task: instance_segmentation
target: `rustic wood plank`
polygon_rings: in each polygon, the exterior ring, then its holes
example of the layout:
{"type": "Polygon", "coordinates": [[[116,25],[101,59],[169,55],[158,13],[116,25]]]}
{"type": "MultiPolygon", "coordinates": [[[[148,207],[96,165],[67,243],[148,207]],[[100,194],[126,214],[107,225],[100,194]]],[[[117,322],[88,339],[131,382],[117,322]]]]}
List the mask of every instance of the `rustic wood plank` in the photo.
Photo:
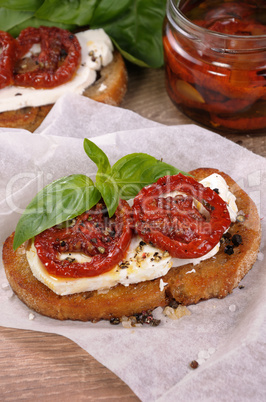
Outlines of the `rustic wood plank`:
{"type": "Polygon", "coordinates": [[[118,377],[98,362],[85,351],[70,340],[59,335],[5,328],[0,328],[0,401],[16,401],[20,400],[35,401],[57,401],[68,400],[79,401],[85,399],[89,401],[117,401],[122,402],[139,400],[127,385],[122,382],[118,377]]]}

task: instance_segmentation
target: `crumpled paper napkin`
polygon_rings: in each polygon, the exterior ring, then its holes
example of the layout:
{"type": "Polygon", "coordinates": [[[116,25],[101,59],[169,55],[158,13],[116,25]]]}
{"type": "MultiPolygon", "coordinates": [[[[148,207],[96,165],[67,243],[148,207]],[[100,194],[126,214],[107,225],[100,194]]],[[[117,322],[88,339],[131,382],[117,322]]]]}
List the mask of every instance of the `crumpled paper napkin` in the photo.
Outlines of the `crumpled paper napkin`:
{"type": "MultiPolygon", "coordinates": [[[[35,194],[48,183],[57,178],[74,173],[83,173],[95,178],[96,168],[83,151],[83,137],[91,138],[109,157],[111,164],[124,155],[134,152],[146,152],[186,171],[199,167],[215,167],[231,175],[257,204],[262,221],[263,235],[260,253],[253,268],[242,281],[243,289],[236,288],[232,294],[221,300],[213,299],[189,307],[191,314],[176,321],[164,317],[158,327],[125,328],[111,325],[107,321],[95,324],[69,321],[61,322],[41,316],[33,312],[35,319],[29,320],[30,310],[14,296],[8,287],[2,263],[0,265],[0,300],[1,306],[0,325],[10,327],[61,334],[74,341],[126,382],[142,401],[153,401],[220,400],[262,401],[266,396],[266,346],[265,342],[266,324],[265,226],[266,196],[266,163],[265,159],[213,133],[194,125],[168,127],[145,119],[130,111],[100,104],[76,95],[68,95],[61,98],[34,135],[24,130],[0,129],[0,162],[1,166],[0,189],[0,210],[1,244],[14,229],[22,211],[35,194]],[[196,359],[201,365],[195,370],[191,369],[190,362],[196,359]]],[[[162,317],[161,310],[155,313],[162,317]]]]}

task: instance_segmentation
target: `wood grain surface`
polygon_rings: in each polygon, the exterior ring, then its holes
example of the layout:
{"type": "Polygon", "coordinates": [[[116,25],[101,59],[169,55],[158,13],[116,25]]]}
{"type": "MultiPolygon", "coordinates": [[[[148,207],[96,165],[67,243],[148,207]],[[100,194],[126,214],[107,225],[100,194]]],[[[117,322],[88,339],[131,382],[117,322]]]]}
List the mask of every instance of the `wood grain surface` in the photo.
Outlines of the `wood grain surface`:
{"type": "MultiPolygon", "coordinates": [[[[139,400],[130,389],[115,375],[99,363],[86,352],[70,340],[58,335],[5,328],[0,328],[0,401],[92,401],[135,401],[139,400]]],[[[129,82],[128,91],[122,107],[132,110],[146,118],[168,125],[191,123],[191,120],[178,111],[167,96],[164,85],[164,73],[162,69],[156,70],[144,69],[133,66],[128,66],[129,76],[129,82]]],[[[266,132],[262,135],[226,135],[227,138],[262,156],[266,156],[266,132]]]]}

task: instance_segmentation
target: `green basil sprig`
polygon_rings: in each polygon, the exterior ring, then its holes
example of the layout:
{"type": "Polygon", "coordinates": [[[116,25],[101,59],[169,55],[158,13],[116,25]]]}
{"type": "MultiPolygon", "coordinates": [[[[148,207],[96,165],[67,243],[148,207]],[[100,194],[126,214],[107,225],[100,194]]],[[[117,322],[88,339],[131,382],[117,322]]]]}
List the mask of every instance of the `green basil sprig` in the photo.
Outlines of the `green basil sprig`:
{"type": "Polygon", "coordinates": [[[84,139],[84,150],[91,160],[95,163],[98,168],[95,181],[95,185],[101,194],[102,197],[108,210],[108,213],[110,217],[114,214],[119,202],[119,190],[112,176],[112,169],[109,160],[107,156],[98,146],[88,139],[84,139]]]}
{"type": "Polygon", "coordinates": [[[147,66],[155,68],[161,67],[163,63],[162,28],[166,6],[166,0],[120,0],[118,1],[108,0],[11,0],[8,2],[5,0],[0,0],[0,23],[1,29],[9,32],[14,36],[18,36],[21,30],[29,26],[38,27],[41,25],[56,26],[72,30],[80,29],[83,26],[89,26],[93,29],[99,28],[103,28],[126,59],[141,66],[147,66]]]}
{"type": "Polygon", "coordinates": [[[17,225],[14,238],[13,245],[14,250],[18,248],[21,244],[45,230],[63,222],[73,218],[81,214],[88,209],[92,208],[100,200],[101,195],[94,185],[92,180],[87,176],[79,174],[64,177],[57,180],[48,185],[36,195],[27,207],[21,217],[17,225]]]}
{"type": "Polygon", "coordinates": [[[76,174],[64,177],[57,180],[48,185],[36,195],[26,208],[19,221],[16,228],[13,245],[14,250],[18,248],[21,244],[45,230],[68,220],[72,219],[95,206],[102,197],[107,207],[109,216],[112,217],[117,208],[120,198],[127,200],[135,197],[144,186],[154,183],[161,177],[181,173],[188,174],[145,153],[134,153],[124,156],[111,166],[107,156],[96,144],[86,138],[83,143],[85,152],[98,168],[94,184],[90,178],[81,174],[76,174]]]}
{"type": "Polygon", "coordinates": [[[98,168],[95,185],[100,192],[105,203],[110,217],[115,213],[120,198],[128,200],[135,197],[142,188],[157,181],[161,177],[168,175],[174,175],[179,173],[188,174],[180,170],[145,153],[133,153],[125,156],[120,159],[111,167],[107,156],[98,146],[88,139],[84,139],[84,149],[90,159],[94,161],[98,168]]]}

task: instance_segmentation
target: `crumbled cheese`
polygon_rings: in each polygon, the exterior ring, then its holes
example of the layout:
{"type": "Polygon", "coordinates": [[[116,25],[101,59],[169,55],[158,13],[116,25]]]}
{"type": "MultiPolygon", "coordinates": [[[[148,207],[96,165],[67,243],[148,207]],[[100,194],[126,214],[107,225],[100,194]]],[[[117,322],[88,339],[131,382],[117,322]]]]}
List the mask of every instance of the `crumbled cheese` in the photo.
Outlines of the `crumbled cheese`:
{"type": "Polygon", "coordinates": [[[98,90],[101,92],[102,92],[108,87],[106,85],[102,83],[99,88],[98,90]]]}
{"type": "Polygon", "coordinates": [[[186,272],[186,274],[192,273],[196,273],[195,269],[194,268],[191,270],[186,272]]]}
{"type": "Polygon", "coordinates": [[[99,289],[97,292],[97,294],[107,294],[108,293],[110,289],[106,288],[108,289],[99,289]]]}
{"type": "Polygon", "coordinates": [[[169,283],[164,282],[163,279],[160,279],[159,288],[160,286],[160,291],[163,291],[164,287],[169,283]]]}

